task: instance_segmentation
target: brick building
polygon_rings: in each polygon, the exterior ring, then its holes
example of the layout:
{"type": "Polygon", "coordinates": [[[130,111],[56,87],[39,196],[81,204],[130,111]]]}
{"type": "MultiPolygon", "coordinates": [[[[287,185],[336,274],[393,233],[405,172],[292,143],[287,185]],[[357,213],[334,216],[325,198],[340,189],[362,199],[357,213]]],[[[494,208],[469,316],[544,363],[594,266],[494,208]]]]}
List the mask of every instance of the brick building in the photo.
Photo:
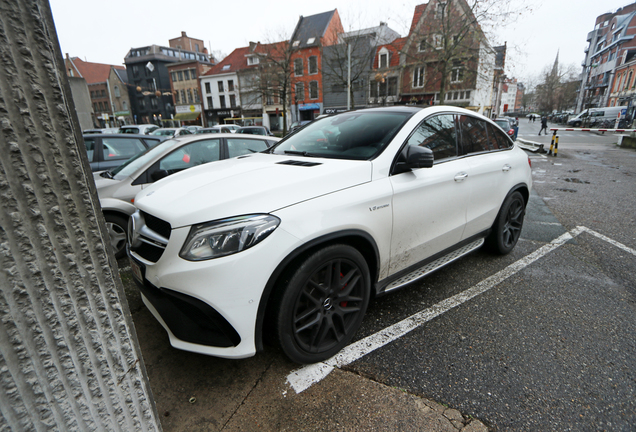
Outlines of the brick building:
{"type": "MultiPolygon", "coordinates": [[[[618,9],[616,12],[599,15],[596,19],[594,29],[588,33],[587,38],[588,45],[585,49],[585,58],[582,64],[582,83],[577,100],[576,111],[579,112],[587,108],[609,106],[612,91],[616,86],[617,69],[631,59],[636,48],[636,2],[618,9]]],[[[618,100],[619,105],[628,104],[628,99],[618,100]]],[[[612,99],[613,104],[617,103],[617,94],[612,99]]]]}
{"type": "Polygon", "coordinates": [[[292,115],[292,121],[311,120],[322,113],[324,92],[322,70],[322,63],[323,47],[337,44],[339,37],[344,31],[337,9],[306,17],[301,16],[290,40],[292,53],[291,58],[292,67],[291,74],[291,99],[293,104],[292,115]]]}
{"type": "Polygon", "coordinates": [[[65,68],[68,77],[79,77],[85,79],[89,92],[91,105],[93,109],[92,117],[93,127],[106,128],[132,123],[132,118],[130,114],[130,103],[128,95],[127,83],[125,78],[126,68],[122,66],[88,62],[84,61],[77,57],[70,57],[66,53],[65,68]]]}

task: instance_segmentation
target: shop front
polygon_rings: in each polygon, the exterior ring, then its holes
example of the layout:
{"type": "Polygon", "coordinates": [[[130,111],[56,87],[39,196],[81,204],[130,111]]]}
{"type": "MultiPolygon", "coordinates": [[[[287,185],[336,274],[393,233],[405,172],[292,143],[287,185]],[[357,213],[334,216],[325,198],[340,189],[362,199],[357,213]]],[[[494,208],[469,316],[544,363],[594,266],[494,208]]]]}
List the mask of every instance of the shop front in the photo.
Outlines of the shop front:
{"type": "Polygon", "coordinates": [[[188,105],[175,105],[175,113],[174,120],[179,122],[180,126],[199,125],[204,126],[202,115],[202,108],[201,104],[192,104],[188,105]]]}

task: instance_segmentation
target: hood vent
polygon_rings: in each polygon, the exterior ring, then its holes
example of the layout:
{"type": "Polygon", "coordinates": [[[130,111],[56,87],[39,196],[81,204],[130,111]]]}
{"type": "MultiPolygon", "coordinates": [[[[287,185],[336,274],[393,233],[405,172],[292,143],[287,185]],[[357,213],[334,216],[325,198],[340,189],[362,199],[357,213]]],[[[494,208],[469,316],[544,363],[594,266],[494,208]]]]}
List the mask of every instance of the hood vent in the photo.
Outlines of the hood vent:
{"type": "Polygon", "coordinates": [[[321,165],[321,163],[311,162],[302,161],[290,160],[286,160],[288,161],[277,162],[277,164],[291,165],[296,166],[311,167],[319,165],[321,165]]]}

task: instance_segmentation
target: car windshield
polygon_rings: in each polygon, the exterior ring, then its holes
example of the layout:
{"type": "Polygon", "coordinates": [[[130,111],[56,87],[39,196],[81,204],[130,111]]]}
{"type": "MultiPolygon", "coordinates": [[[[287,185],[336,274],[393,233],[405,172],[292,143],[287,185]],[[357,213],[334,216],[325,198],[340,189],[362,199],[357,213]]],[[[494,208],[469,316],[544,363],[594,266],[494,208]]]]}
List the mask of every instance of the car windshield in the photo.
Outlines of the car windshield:
{"type": "Polygon", "coordinates": [[[369,160],[381,153],[395,135],[411,116],[413,112],[391,112],[379,110],[372,111],[355,111],[324,118],[313,122],[281,141],[273,148],[272,153],[277,154],[289,154],[305,156],[359,160],[369,160]]]}
{"type": "Polygon", "coordinates": [[[132,175],[148,162],[154,160],[158,155],[162,154],[165,150],[174,146],[177,141],[173,139],[164,141],[157,145],[146,150],[145,151],[134,156],[110,172],[113,179],[120,180],[124,179],[132,175]]]}

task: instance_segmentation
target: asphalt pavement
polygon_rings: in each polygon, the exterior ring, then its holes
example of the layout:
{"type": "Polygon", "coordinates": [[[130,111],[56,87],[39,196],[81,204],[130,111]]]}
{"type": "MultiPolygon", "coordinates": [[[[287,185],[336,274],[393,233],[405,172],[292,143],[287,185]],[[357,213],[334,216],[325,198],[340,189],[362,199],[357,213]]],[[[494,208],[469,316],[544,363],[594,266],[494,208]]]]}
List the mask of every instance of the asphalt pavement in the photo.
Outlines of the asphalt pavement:
{"type": "MultiPolygon", "coordinates": [[[[397,430],[401,431],[572,430],[632,430],[636,422],[636,347],[632,339],[636,328],[636,233],[634,189],[636,178],[636,151],[616,148],[616,137],[562,134],[558,158],[532,153],[534,188],[519,244],[511,254],[500,258],[478,251],[403,289],[372,303],[348,357],[304,369],[290,362],[274,347],[266,346],[265,351],[245,360],[227,360],[180,351],[170,347],[166,333],[141,302],[124,259],[118,263],[164,431],[232,431],[397,430]],[[383,340],[410,324],[410,330],[362,355],[357,347],[383,340]]],[[[536,136],[541,124],[522,119],[519,136],[549,145],[550,136],[536,136]]]]}

